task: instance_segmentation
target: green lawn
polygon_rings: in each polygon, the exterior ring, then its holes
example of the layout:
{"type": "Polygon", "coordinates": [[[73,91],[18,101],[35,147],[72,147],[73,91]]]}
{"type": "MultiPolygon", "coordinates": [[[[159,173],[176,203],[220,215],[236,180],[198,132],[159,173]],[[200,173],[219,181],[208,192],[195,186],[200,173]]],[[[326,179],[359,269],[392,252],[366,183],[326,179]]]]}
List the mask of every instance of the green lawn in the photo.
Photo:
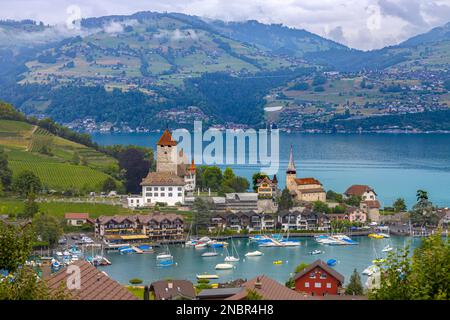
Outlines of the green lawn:
{"type": "Polygon", "coordinates": [[[144,298],[144,287],[140,286],[126,286],[127,289],[134,295],[141,300],[145,299],[144,298]]]}

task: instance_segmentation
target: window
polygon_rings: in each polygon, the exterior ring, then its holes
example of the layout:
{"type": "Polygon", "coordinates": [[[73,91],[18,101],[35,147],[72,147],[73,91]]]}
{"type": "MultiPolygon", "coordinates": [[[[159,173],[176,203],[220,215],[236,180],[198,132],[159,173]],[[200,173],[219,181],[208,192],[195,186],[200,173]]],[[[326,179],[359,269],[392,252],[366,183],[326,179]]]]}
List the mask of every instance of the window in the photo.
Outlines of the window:
{"type": "Polygon", "coordinates": [[[331,283],[327,283],[326,286],[327,288],[331,288],[331,283]]]}
{"type": "Polygon", "coordinates": [[[315,273],[313,272],[310,273],[310,278],[313,279],[315,278],[315,273]]]}
{"type": "Polygon", "coordinates": [[[327,277],[328,276],[324,273],[323,272],[320,276],[321,279],[326,279],[327,277]]]}
{"type": "Polygon", "coordinates": [[[315,283],[314,287],[317,288],[321,288],[321,283],[319,282],[315,282],[315,283]]]}
{"type": "Polygon", "coordinates": [[[148,197],[152,197],[152,193],[146,193],[147,198],[148,197]]]}
{"type": "Polygon", "coordinates": [[[171,191],[174,189],[171,187],[169,187],[168,190],[171,191]]]}
{"type": "Polygon", "coordinates": [[[160,195],[161,197],[165,197],[165,193],[161,193],[160,195]]]}
{"type": "Polygon", "coordinates": [[[178,197],[182,197],[182,193],[178,193],[178,197]]]}
{"type": "Polygon", "coordinates": [[[158,193],[154,193],[154,197],[158,197],[160,195],[158,193]]]}
{"type": "Polygon", "coordinates": [[[165,191],[165,188],[163,187],[160,188],[161,191],[165,191]]]}
{"type": "Polygon", "coordinates": [[[152,187],[147,187],[146,190],[148,191],[152,191],[152,187]]]}
{"type": "Polygon", "coordinates": [[[172,197],[173,195],[173,193],[168,193],[168,197],[172,197]]]}
{"type": "Polygon", "coordinates": [[[134,203],[134,200],[132,199],[131,198],[130,203],[134,203]]]}
{"type": "Polygon", "coordinates": [[[182,188],[180,187],[178,187],[178,191],[182,191],[182,188]]]}
{"type": "Polygon", "coordinates": [[[310,286],[309,282],[305,282],[305,288],[309,288],[310,286]]]}
{"type": "Polygon", "coordinates": [[[154,190],[157,191],[158,191],[158,187],[154,187],[154,190]]]}

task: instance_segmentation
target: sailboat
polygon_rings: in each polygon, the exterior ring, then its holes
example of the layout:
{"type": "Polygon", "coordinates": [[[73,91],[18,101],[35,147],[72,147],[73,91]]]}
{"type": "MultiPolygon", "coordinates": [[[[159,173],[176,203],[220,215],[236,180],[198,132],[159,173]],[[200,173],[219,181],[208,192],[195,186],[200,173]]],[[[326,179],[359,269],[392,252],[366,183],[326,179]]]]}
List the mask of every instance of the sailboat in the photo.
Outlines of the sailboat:
{"type": "Polygon", "coordinates": [[[251,251],[253,252],[249,252],[245,254],[246,257],[250,257],[261,256],[263,255],[263,253],[259,251],[251,251]]]}
{"type": "Polygon", "coordinates": [[[156,257],[157,260],[172,260],[173,258],[167,245],[166,246],[166,251],[164,251],[158,254],[156,257]]]}
{"type": "Polygon", "coordinates": [[[229,252],[227,248],[225,247],[226,252],[227,254],[224,260],[226,262],[236,262],[240,260],[239,255],[235,247],[233,239],[231,239],[231,245],[232,243],[231,250],[231,255],[229,255],[229,252]],[[233,250],[236,254],[236,258],[233,254],[233,250]]]}
{"type": "Polygon", "coordinates": [[[287,238],[285,239],[281,238],[283,239],[280,240],[281,246],[286,247],[293,247],[300,246],[300,241],[297,241],[289,240],[290,230],[289,225],[290,227],[290,215],[288,218],[288,223],[287,238]]]}

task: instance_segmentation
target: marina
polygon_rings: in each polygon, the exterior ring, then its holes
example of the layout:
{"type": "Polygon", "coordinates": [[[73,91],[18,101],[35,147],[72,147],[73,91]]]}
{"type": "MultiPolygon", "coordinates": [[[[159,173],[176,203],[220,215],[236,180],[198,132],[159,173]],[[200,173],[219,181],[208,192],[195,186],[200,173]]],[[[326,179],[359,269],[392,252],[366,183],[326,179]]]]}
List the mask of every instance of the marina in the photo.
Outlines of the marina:
{"type": "Polygon", "coordinates": [[[301,263],[310,263],[316,260],[320,250],[320,258],[324,261],[335,260],[334,269],[344,275],[347,282],[355,267],[365,282],[368,273],[372,274],[374,268],[368,271],[366,269],[373,264],[373,260],[383,259],[389,253],[382,251],[389,245],[394,250],[409,245],[411,251],[421,243],[421,237],[402,237],[393,235],[389,238],[375,239],[364,236],[352,236],[352,240],[358,243],[357,245],[334,245],[320,244],[312,237],[292,238],[300,242],[300,246],[290,247],[262,247],[248,238],[233,239],[233,243],[229,240],[228,249],[222,248],[214,248],[219,255],[205,258],[201,254],[210,249],[198,250],[191,246],[177,245],[170,245],[155,249],[155,254],[130,254],[122,255],[116,251],[108,251],[105,255],[112,263],[111,265],[98,267],[120,283],[126,284],[130,279],[135,277],[143,279],[146,284],[157,280],[169,278],[176,279],[180,277],[195,282],[204,275],[217,277],[217,282],[225,282],[241,278],[249,279],[259,274],[264,274],[282,283],[291,275],[297,265],[301,263]],[[166,254],[168,247],[170,251],[170,255],[174,258],[164,268],[158,267],[160,261],[155,257],[161,253],[166,254]],[[231,253],[233,247],[233,256],[241,258],[237,261],[225,261],[227,253],[231,253]],[[366,275],[361,274],[366,270],[366,275]]]}

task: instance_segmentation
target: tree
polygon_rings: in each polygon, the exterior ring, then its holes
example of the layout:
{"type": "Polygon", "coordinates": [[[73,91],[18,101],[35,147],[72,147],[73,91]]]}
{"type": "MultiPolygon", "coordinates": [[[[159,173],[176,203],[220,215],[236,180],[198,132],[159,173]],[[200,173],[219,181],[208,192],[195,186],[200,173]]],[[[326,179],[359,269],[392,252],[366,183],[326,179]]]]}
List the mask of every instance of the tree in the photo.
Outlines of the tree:
{"type": "Polygon", "coordinates": [[[400,212],[408,210],[404,199],[402,198],[398,198],[398,200],[397,198],[393,204],[393,207],[395,212],[400,212]]]}
{"type": "Polygon", "coordinates": [[[278,200],[278,210],[280,211],[284,210],[288,210],[293,207],[293,202],[292,197],[288,189],[285,187],[283,190],[281,195],[279,199],[278,200]]]}
{"type": "MultiPolygon", "coordinates": [[[[294,270],[294,275],[300,272],[307,267],[308,267],[308,264],[303,262],[296,266],[296,267],[294,270]]],[[[294,277],[290,277],[286,283],[285,284],[286,287],[291,288],[295,287],[295,284],[294,277]]]]}
{"type": "Polygon", "coordinates": [[[0,182],[4,189],[6,189],[10,186],[12,179],[12,170],[9,168],[8,163],[8,159],[7,155],[4,151],[3,148],[0,148],[0,182]]]}
{"type": "Polygon", "coordinates": [[[18,174],[15,178],[13,182],[13,190],[23,196],[27,196],[31,193],[36,193],[40,192],[42,188],[42,184],[39,178],[32,171],[26,170],[18,174]]]}
{"type": "Polygon", "coordinates": [[[429,201],[427,192],[422,190],[417,190],[417,198],[418,202],[412,207],[410,214],[411,222],[416,225],[437,225],[439,221],[439,217],[431,201],[429,201]]]}
{"type": "Polygon", "coordinates": [[[346,294],[349,295],[363,295],[364,293],[364,289],[361,280],[360,276],[356,269],[354,269],[353,273],[351,276],[349,283],[346,288],[346,294]]]}
{"type": "Polygon", "coordinates": [[[263,300],[263,296],[259,294],[256,290],[248,289],[247,290],[247,295],[245,299],[246,300],[263,300]]]}
{"type": "Polygon", "coordinates": [[[330,211],[330,209],[326,203],[321,201],[316,201],[314,202],[314,206],[313,208],[314,212],[323,213],[329,213],[330,211]]]}
{"type": "Polygon", "coordinates": [[[352,206],[359,206],[361,201],[362,200],[360,196],[358,196],[352,195],[351,197],[347,198],[344,202],[349,205],[352,206]]]}
{"type": "Polygon", "coordinates": [[[326,194],[326,199],[329,200],[334,201],[340,203],[344,202],[343,201],[343,197],[342,194],[337,193],[332,190],[328,190],[326,194]]]}
{"type": "Polygon", "coordinates": [[[232,180],[232,179],[236,177],[232,169],[228,167],[224,170],[223,176],[223,180],[226,181],[232,180]]]}
{"type": "Polygon", "coordinates": [[[35,233],[38,238],[38,240],[47,242],[50,247],[57,245],[59,239],[62,233],[62,229],[60,221],[56,217],[43,213],[41,213],[34,218],[32,223],[33,227],[35,233]]]}
{"type": "Polygon", "coordinates": [[[423,202],[428,200],[428,195],[427,191],[421,190],[417,190],[416,194],[417,200],[417,202],[423,202]]]}
{"type": "Polygon", "coordinates": [[[231,188],[235,192],[245,192],[249,189],[249,185],[250,186],[248,181],[246,178],[238,176],[233,178],[229,181],[227,183],[231,188]]]}
{"type": "Polygon", "coordinates": [[[206,188],[210,188],[213,191],[217,191],[220,189],[223,177],[222,172],[220,168],[216,166],[207,166],[203,172],[203,176],[204,184],[206,188]]]}
{"type": "Polygon", "coordinates": [[[193,207],[194,211],[193,216],[193,225],[197,231],[200,229],[206,229],[209,223],[210,216],[211,204],[208,202],[198,197],[194,200],[193,207]]]}
{"type": "Polygon", "coordinates": [[[422,239],[421,245],[415,249],[411,258],[409,258],[409,248],[401,249],[396,253],[389,253],[387,261],[383,266],[383,271],[380,277],[380,286],[369,291],[369,298],[383,300],[393,300],[397,299],[406,300],[450,300],[450,275],[448,271],[450,268],[450,241],[442,236],[441,230],[439,228],[435,233],[427,238],[422,239]]]}
{"type": "Polygon", "coordinates": [[[253,174],[252,179],[253,189],[256,193],[257,189],[257,184],[258,180],[264,179],[265,177],[269,177],[264,173],[260,172],[256,172],[258,173],[253,174]]]}
{"type": "Polygon", "coordinates": [[[140,184],[142,179],[147,175],[149,171],[152,166],[153,156],[153,152],[139,147],[130,146],[125,149],[120,151],[118,154],[119,164],[120,168],[125,171],[125,187],[128,192],[132,193],[136,193],[140,192],[140,184]]]}
{"type": "Polygon", "coordinates": [[[31,252],[33,237],[31,226],[28,224],[24,226],[8,224],[0,220],[0,270],[6,270],[12,273],[16,271],[19,267],[24,265],[26,260],[31,252]]]}
{"type": "Polygon", "coordinates": [[[105,179],[102,185],[102,190],[105,192],[109,192],[117,189],[117,185],[114,179],[110,177],[109,177],[105,179]]]}
{"type": "Polygon", "coordinates": [[[18,214],[19,219],[20,218],[27,219],[32,219],[39,210],[39,206],[38,203],[35,202],[36,197],[35,196],[33,193],[30,193],[26,202],[25,203],[24,210],[23,212],[18,214]]]}

